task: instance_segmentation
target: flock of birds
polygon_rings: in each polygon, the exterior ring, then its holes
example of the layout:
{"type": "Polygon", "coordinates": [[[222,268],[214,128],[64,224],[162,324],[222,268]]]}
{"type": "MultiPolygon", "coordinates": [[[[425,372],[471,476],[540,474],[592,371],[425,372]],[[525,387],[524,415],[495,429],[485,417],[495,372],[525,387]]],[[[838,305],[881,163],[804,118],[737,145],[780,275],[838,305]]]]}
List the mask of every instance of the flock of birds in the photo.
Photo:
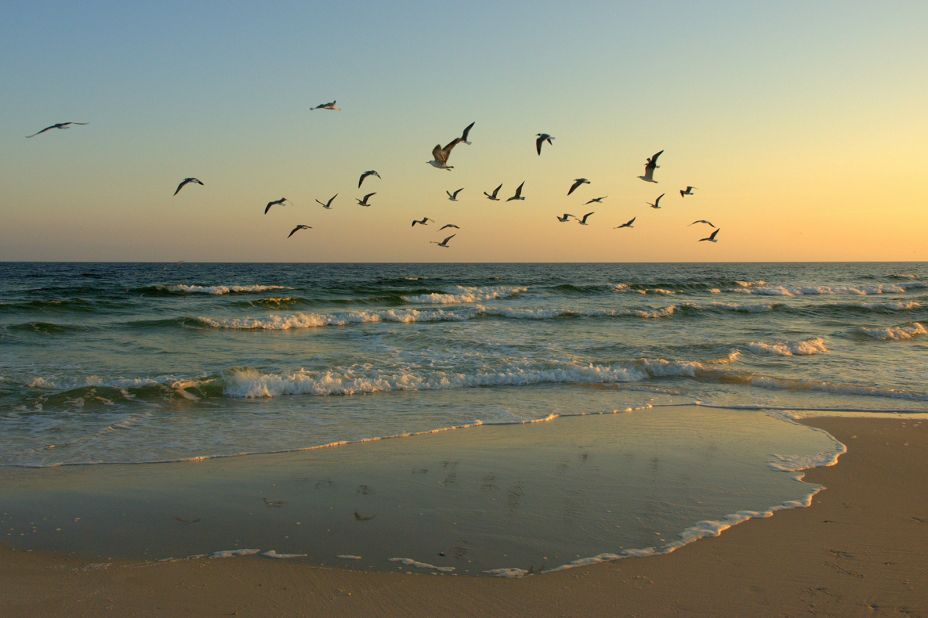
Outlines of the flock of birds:
{"type": "MultiPolygon", "coordinates": [[[[470,145],[469,134],[476,122],[471,122],[462,133],[444,146],[436,144],[432,151],[432,160],[426,162],[438,169],[451,171],[454,166],[447,164],[453,150],[460,143],[470,145]]],[[[654,174],[659,167],[658,160],[664,151],[660,150],[646,159],[644,174],[637,177],[646,182],[655,183],[654,174]]],[[[574,220],[585,227],[596,211],[590,211],[579,217],[568,212],[556,217],[557,222],[565,223],[574,220]]],[[[78,125],[87,125],[87,122],[59,122],[46,127],[26,137],[31,138],[55,129],[62,130],[78,125]]],[[[698,219],[688,225],[706,225],[714,230],[707,236],[698,241],[716,243],[720,228],[705,219],[698,219]]],[[[554,136],[547,133],[537,133],[535,141],[536,153],[541,156],[543,145],[553,146],[554,136]]],[[[202,181],[194,177],[186,177],[178,184],[173,195],[177,196],[188,184],[206,185],[202,181]]],[[[568,197],[585,184],[592,184],[588,178],[578,178],[573,180],[567,192],[568,197]]],[[[341,111],[334,100],[311,107],[311,110],[341,111]]],[[[268,214],[272,207],[285,205],[289,202],[285,196],[266,203],[263,214],[268,214]]],[[[526,200],[522,193],[525,181],[517,186],[513,195],[507,198],[506,202],[526,200]]],[[[358,190],[369,177],[382,178],[376,170],[366,170],[359,177],[358,190]]],[[[498,194],[504,185],[500,184],[491,191],[482,193],[490,201],[502,201],[498,194]]],[[[355,200],[361,207],[371,207],[370,199],[377,193],[371,192],[355,200]]],[[[453,233],[439,241],[429,241],[440,248],[450,248],[449,242],[457,235],[453,233]]],[[[436,221],[428,217],[412,220],[411,227],[418,225],[425,226],[436,221]]],[[[667,193],[662,193],[654,201],[645,203],[653,209],[660,209],[662,200],[667,193]]],[[[332,209],[337,193],[324,202],[315,199],[324,209],[332,209]]],[[[694,195],[695,187],[689,185],[679,191],[681,198],[694,195]]],[[[463,188],[452,191],[446,191],[449,201],[456,202],[463,188]]],[[[289,233],[287,238],[292,237],[297,231],[312,229],[310,225],[298,224],[289,233]]],[[[612,229],[633,228],[636,216],[612,229]]],[[[590,198],[584,205],[601,204],[608,196],[590,198]]],[[[445,223],[438,230],[461,229],[455,223],[445,223]]]]}

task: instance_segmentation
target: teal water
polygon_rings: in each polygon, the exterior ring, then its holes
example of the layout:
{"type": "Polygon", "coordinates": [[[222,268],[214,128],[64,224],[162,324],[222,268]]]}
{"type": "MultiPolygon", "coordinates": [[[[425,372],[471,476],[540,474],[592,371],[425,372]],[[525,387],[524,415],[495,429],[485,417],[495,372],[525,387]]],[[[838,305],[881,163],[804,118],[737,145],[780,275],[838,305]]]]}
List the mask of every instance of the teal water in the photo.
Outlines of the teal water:
{"type": "Polygon", "coordinates": [[[229,264],[0,264],[0,465],[34,466],[83,463],[133,463],[270,452],[475,423],[513,423],[559,415],[596,413],[641,406],[699,402],[727,407],[928,411],[928,264],[391,265],[229,264]]]}

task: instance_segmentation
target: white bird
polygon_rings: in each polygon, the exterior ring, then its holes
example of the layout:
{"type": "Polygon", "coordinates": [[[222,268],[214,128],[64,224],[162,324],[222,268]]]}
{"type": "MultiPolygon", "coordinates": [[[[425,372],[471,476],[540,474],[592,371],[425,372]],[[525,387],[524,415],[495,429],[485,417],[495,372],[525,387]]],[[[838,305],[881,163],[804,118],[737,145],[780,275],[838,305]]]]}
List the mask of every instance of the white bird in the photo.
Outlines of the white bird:
{"type": "Polygon", "coordinates": [[[268,202],[265,207],[264,214],[267,214],[271,207],[278,205],[285,205],[287,198],[283,197],[280,199],[268,202]]]}
{"type": "Polygon", "coordinates": [[[664,196],[666,194],[661,194],[655,201],[654,203],[645,203],[648,205],[652,207],[652,208],[659,209],[660,205],[659,206],[661,200],[664,196]]]}
{"type": "Polygon", "coordinates": [[[579,178],[574,180],[573,184],[572,184],[567,193],[568,196],[572,194],[577,188],[584,184],[590,184],[589,180],[585,178],[579,178]]]}
{"type": "Polygon", "coordinates": [[[50,130],[55,129],[67,129],[74,125],[85,125],[90,124],[87,122],[63,122],[59,123],[56,123],[45,128],[33,134],[25,137],[27,138],[31,138],[50,130]]]}
{"type": "Polygon", "coordinates": [[[457,197],[459,193],[463,190],[463,187],[452,192],[446,190],[446,194],[447,194],[450,201],[457,201],[457,197]]]}
{"type": "Polygon", "coordinates": [[[433,160],[426,162],[439,169],[451,170],[454,166],[447,165],[447,161],[453,149],[458,143],[462,142],[470,144],[467,140],[468,133],[475,123],[473,122],[463,130],[462,136],[454,139],[443,148],[437,143],[432,152],[433,160]]]}
{"type": "Polygon", "coordinates": [[[364,172],[360,175],[358,184],[358,188],[360,188],[363,182],[367,177],[372,176],[376,176],[377,178],[381,178],[378,172],[374,170],[369,170],[364,172]]]}
{"type": "Polygon", "coordinates": [[[538,133],[536,141],[536,149],[539,156],[540,156],[542,148],[543,143],[547,142],[549,145],[553,145],[553,141],[554,137],[546,133],[538,133]]]}
{"type": "Polygon", "coordinates": [[[357,203],[362,206],[369,207],[372,205],[367,201],[373,196],[377,193],[373,192],[367,194],[361,199],[356,199],[357,203]]]}
{"type": "Polygon", "coordinates": [[[336,111],[341,111],[341,108],[337,107],[335,99],[333,101],[320,104],[312,108],[311,107],[311,111],[319,109],[329,110],[336,111]]]}
{"type": "Polygon", "coordinates": [[[602,203],[602,201],[608,196],[603,196],[599,197],[593,198],[587,201],[584,205],[587,205],[593,203],[602,203]]]}
{"type": "Polygon", "coordinates": [[[575,216],[569,213],[565,213],[560,216],[556,216],[556,219],[560,222],[565,222],[569,221],[570,218],[575,218],[575,216]]]}
{"type": "Polygon", "coordinates": [[[647,182],[658,183],[653,177],[654,171],[660,167],[657,164],[658,157],[665,151],[662,150],[647,158],[645,168],[645,172],[643,176],[637,177],[647,182]]]}
{"type": "Polygon", "coordinates": [[[681,197],[684,197],[688,195],[693,195],[693,190],[697,188],[693,186],[687,186],[685,190],[681,189],[680,191],[681,197]]]}
{"type": "Polygon", "coordinates": [[[717,228],[714,224],[707,220],[701,220],[703,219],[694,221],[690,224],[689,223],[690,226],[695,224],[700,223],[708,225],[713,228],[717,228]]]}
{"type": "Polygon", "coordinates": [[[594,214],[595,214],[595,210],[594,212],[590,212],[585,214],[582,218],[578,219],[578,223],[581,225],[588,225],[587,221],[590,216],[594,214]]]}
{"type": "Polygon", "coordinates": [[[446,229],[452,228],[453,229],[460,229],[460,226],[459,226],[455,224],[445,224],[439,229],[440,231],[446,229]]]}
{"type": "Polygon", "coordinates": [[[448,242],[457,235],[453,234],[443,239],[441,242],[434,241],[430,241],[430,244],[435,244],[440,247],[447,248],[449,247],[448,242]]]}
{"type": "Polygon", "coordinates": [[[333,208],[332,207],[332,204],[334,200],[337,196],[339,194],[335,194],[326,202],[324,203],[318,199],[314,200],[324,208],[329,209],[333,208]]]}
{"type": "Polygon", "coordinates": [[[417,220],[413,220],[411,224],[411,227],[413,227],[417,224],[423,225],[427,225],[429,221],[430,222],[434,222],[434,221],[427,217],[423,217],[422,219],[417,220]]]}
{"type": "Polygon", "coordinates": [[[720,230],[720,228],[717,228],[707,237],[699,239],[700,242],[705,241],[713,242],[713,243],[717,242],[716,237],[718,233],[720,230]]]}
{"type": "Polygon", "coordinates": [[[300,230],[308,229],[312,229],[312,227],[307,225],[304,225],[300,224],[293,228],[293,229],[288,236],[288,238],[292,237],[293,234],[300,230]]]}
{"type": "Polygon", "coordinates": [[[620,225],[615,227],[614,229],[629,228],[633,228],[634,226],[633,225],[637,217],[633,217],[633,218],[624,223],[620,225]]]}
{"type": "Polygon", "coordinates": [[[517,188],[514,195],[511,197],[507,198],[506,202],[516,200],[526,200],[521,194],[524,183],[524,180],[517,188]]]}
{"type": "Polygon", "coordinates": [[[197,178],[189,177],[182,180],[177,187],[173,195],[176,196],[182,188],[184,188],[187,184],[194,183],[202,186],[205,184],[197,178]]]}
{"type": "Polygon", "coordinates": [[[489,199],[493,201],[499,201],[499,198],[497,196],[503,184],[501,184],[495,188],[492,193],[484,192],[484,195],[489,199]]]}

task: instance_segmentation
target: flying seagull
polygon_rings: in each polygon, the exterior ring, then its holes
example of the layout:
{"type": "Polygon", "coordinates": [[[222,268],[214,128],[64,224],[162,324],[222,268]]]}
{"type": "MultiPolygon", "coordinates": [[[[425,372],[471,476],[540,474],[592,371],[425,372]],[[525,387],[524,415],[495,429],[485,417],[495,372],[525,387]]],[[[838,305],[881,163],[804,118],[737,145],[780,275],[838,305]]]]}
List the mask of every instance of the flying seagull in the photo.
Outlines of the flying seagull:
{"type": "Polygon", "coordinates": [[[418,220],[413,220],[411,224],[411,227],[413,227],[417,224],[423,225],[427,225],[429,221],[433,222],[434,221],[427,217],[423,217],[422,219],[418,220]]]}
{"type": "Polygon", "coordinates": [[[578,223],[581,225],[588,225],[587,221],[590,216],[594,214],[595,214],[595,210],[594,212],[589,212],[585,214],[582,218],[578,219],[578,223]]]}
{"type": "Polygon", "coordinates": [[[653,177],[654,172],[658,167],[657,162],[658,158],[664,151],[662,150],[647,158],[646,162],[644,175],[637,177],[647,182],[657,183],[657,182],[653,177]]]}
{"type": "Polygon", "coordinates": [[[369,176],[376,176],[377,178],[381,178],[378,172],[374,170],[369,170],[364,172],[360,175],[358,184],[358,188],[360,188],[364,180],[369,176]]]}
{"type": "Polygon", "coordinates": [[[708,225],[713,228],[716,228],[716,226],[710,222],[711,221],[700,219],[702,220],[698,220],[694,221],[690,224],[689,223],[690,226],[699,223],[708,225]]]}
{"type": "Polygon", "coordinates": [[[357,203],[362,206],[369,207],[372,205],[367,201],[373,196],[377,193],[373,192],[367,194],[361,199],[356,199],[357,203]]]}
{"type": "Polygon", "coordinates": [[[542,148],[543,143],[547,142],[549,145],[553,145],[553,141],[554,137],[546,133],[538,133],[536,141],[536,149],[539,156],[540,156],[542,148]]]}
{"type": "Polygon", "coordinates": [[[468,133],[475,123],[473,122],[463,130],[462,136],[454,139],[442,148],[440,144],[436,144],[432,152],[433,160],[426,162],[439,169],[445,169],[450,171],[454,166],[447,165],[447,161],[454,147],[460,142],[469,143],[467,140],[468,133]]]}
{"type": "Polygon", "coordinates": [[[484,195],[489,199],[495,201],[499,201],[499,199],[497,195],[500,190],[502,186],[502,184],[501,184],[495,188],[492,193],[490,193],[484,192],[484,195]]]}
{"type": "Polygon", "coordinates": [[[55,129],[67,129],[74,125],[85,125],[90,124],[87,122],[63,122],[59,123],[56,123],[45,128],[33,134],[25,137],[27,138],[31,138],[50,130],[55,129]]]}
{"type": "Polygon", "coordinates": [[[579,178],[574,180],[573,184],[572,184],[567,193],[568,196],[572,194],[577,188],[584,184],[590,184],[589,180],[585,178],[579,178]]]}
{"type": "Polygon", "coordinates": [[[312,229],[312,227],[307,225],[300,224],[293,228],[288,237],[289,238],[293,236],[293,234],[300,230],[308,229],[312,229]]]}
{"type": "Polygon", "coordinates": [[[271,201],[267,203],[263,214],[267,214],[270,209],[274,206],[279,205],[285,205],[287,198],[283,197],[276,200],[271,201]]]}
{"type": "Polygon", "coordinates": [[[320,204],[323,208],[330,209],[332,208],[332,204],[334,200],[337,196],[339,194],[335,194],[326,202],[324,203],[317,199],[315,201],[320,204]]]}
{"type": "Polygon", "coordinates": [[[457,201],[457,197],[459,193],[464,189],[462,188],[458,189],[453,192],[449,191],[446,190],[446,194],[447,194],[450,201],[457,201]]]}
{"type": "Polygon", "coordinates": [[[575,216],[569,213],[565,213],[560,216],[556,216],[556,219],[560,222],[565,222],[569,221],[570,218],[575,218],[575,216]]]}
{"type": "Polygon", "coordinates": [[[441,242],[434,241],[430,241],[430,244],[435,244],[440,247],[447,248],[449,247],[448,242],[457,235],[453,234],[443,239],[441,242]]]}
{"type": "Polygon", "coordinates": [[[720,230],[720,228],[717,228],[707,237],[699,239],[700,242],[705,241],[713,242],[713,243],[717,242],[716,237],[720,230]]]}
{"type": "Polygon", "coordinates": [[[525,199],[521,194],[524,183],[524,180],[517,188],[514,195],[511,197],[507,198],[506,202],[516,200],[523,200],[525,199]]]}
{"type": "Polygon", "coordinates": [[[335,99],[333,101],[320,104],[310,109],[312,111],[319,109],[329,110],[336,111],[341,111],[341,108],[337,107],[335,99]]]}
{"type": "Polygon", "coordinates": [[[608,196],[603,196],[599,197],[593,198],[587,201],[584,205],[587,205],[593,203],[602,203],[602,201],[608,196]]]}
{"type": "Polygon", "coordinates": [[[659,203],[664,196],[666,194],[661,194],[655,201],[654,203],[648,203],[646,204],[652,207],[652,208],[659,209],[660,207],[659,203]]]}
{"type": "Polygon", "coordinates": [[[692,186],[687,186],[685,190],[683,189],[680,190],[681,197],[684,197],[688,195],[693,195],[693,190],[697,188],[692,186]]]}
{"type": "Polygon", "coordinates": [[[182,188],[184,188],[187,184],[194,183],[198,184],[202,186],[204,183],[198,179],[192,177],[188,177],[181,181],[177,187],[173,195],[176,196],[182,188]]]}
{"type": "Polygon", "coordinates": [[[631,228],[635,227],[633,225],[637,217],[633,217],[633,218],[624,223],[620,225],[615,227],[614,229],[627,228],[631,228]]]}
{"type": "Polygon", "coordinates": [[[456,229],[460,229],[460,226],[459,226],[455,224],[446,224],[439,228],[440,232],[442,230],[451,228],[456,229]]]}

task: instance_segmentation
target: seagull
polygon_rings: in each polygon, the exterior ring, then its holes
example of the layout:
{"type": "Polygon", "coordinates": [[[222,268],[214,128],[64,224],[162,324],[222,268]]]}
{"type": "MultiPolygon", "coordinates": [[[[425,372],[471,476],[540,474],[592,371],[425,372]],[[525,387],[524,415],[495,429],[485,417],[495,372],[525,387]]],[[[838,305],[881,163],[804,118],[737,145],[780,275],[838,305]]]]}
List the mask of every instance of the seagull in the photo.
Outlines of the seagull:
{"type": "Polygon", "coordinates": [[[300,230],[308,229],[312,229],[312,227],[307,225],[300,224],[293,228],[293,229],[288,236],[288,238],[292,237],[294,233],[295,233],[300,230]]]}
{"type": "Polygon", "coordinates": [[[633,218],[624,223],[620,225],[615,227],[614,229],[627,228],[631,228],[635,227],[633,225],[637,217],[633,217],[633,218]]]}
{"type": "Polygon", "coordinates": [[[536,141],[536,149],[539,156],[540,156],[543,143],[546,142],[550,145],[554,145],[552,141],[554,137],[546,133],[538,133],[536,141]]]}
{"type": "Polygon", "coordinates": [[[664,151],[662,150],[647,158],[646,162],[644,175],[637,177],[647,182],[657,183],[653,178],[654,171],[658,168],[657,162],[658,158],[664,151]]]}
{"type": "Polygon", "coordinates": [[[582,218],[578,219],[578,223],[581,225],[588,225],[587,220],[591,215],[595,214],[595,210],[594,212],[590,212],[585,214],[582,218]]]}
{"type": "Polygon", "coordinates": [[[457,197],[459,193],[463,190],[463,187],[452,192],[446,190],[446,194],[447,194],[450,201],[457,201],[457,197]]]}
{"type": "Polygon", "coordinates": [[[521,194],[524,183],[524,180],[517,188],[514,195],[511,197],[507,198],[506,202],[516,200],[523,200],[525,199],[521,194]]]}
{"type": "Polygon", "coordinates": [[[705,241],[713,242],[713,243],[717,242],[716,237],[718,233],[720,230],[720,228],[716,228],[708,237],[699,239],[700,242],[705,241]]]}
{"type": "Polygon", "coordinates": [[[373,192],[368,194],[367,194],[362,198],[364,199],[356,199],[357,203],[362,206],[369,207],[372,205],[367,201],[373,196],[377,193],[373,192]]]}
{"type": "Polygon", "coordinates": [[[334,200],[337,196],[339,194],[335,194],[326,202],[324,203],[317,199],[315,201],[320,204],[323,208],[330,209],[332,208],[332,204],[334,200]]]}
{"type": "Polygon", "coordinates": [[[470,130],[474,126],[475,122],[471,122],[463,131],[460,140],[467,145],[471,145],[471,143],[468,139],[468,135],[470,130]]]}
{"type": "Polygon", "coordinates": [[[714,228],[718,227],[716,226],[710,222],[711,221],[700,219],[702,220],[698,220],[694,221],[690,224],[689,223],[690,226],[695,224],[700,223],[708,225],[713,228],[714,228]]]}
{"type": "Polygon", "coordinates": [[[333,101],[325,103],[320,104],[310,109],[312,111],[319,109],[329,110],[334,111],[341,111],[341,108],[337,107],[335,99],[333,101]]]}
{"type": "Polygon", "coordinates": [[[372,175],[378,177],[376,178],[381,178],[378,172],[374,170],[368,170],[361,174],[358,184],[358,188],[360,188],[362,183],[367,177],[372,175]]]}
{"type": "Polygon", "coordinates": [[[455,224],[445,224],[438,230],[442,230],[451,228],[456,229],[460,229],[460,226],[459,226],[455,224]]]}
{"type": "Polygon", "coordinates": [[[652,208],[659,209],[660,207],[659,203],[664,196],[666,194],[661,194],[655,201],[654,203],[648,203],[646,204],[652,207],[652,208]]]}
{"type": "Polygon", "coordinates": [[[556,219],[560,222],[565,222],[569,221],[570,218],[576,218],[575,216],[569,213],[565,213],[560,216],[556,216],[556,219]]]}
{"type": "MultiPolygon", "coordinates": [[[[442,148],[440,144],[436,144],[432,152],[433,160],[426,162],[429,164],[439,169],[444,169],[450,171],[454,166],[447,165],[447,161],[454,147],[460,142],[465,141],[464,137],[459,137],[454,139],[442,148]]],[[[472,125],[469,125],[464,134],[466,135],[472,125]]]]}
{"type": "Polygon", "coordinates": [[[484,195],[489,199],[493,201],[499,201],[499,199],[497,195],[500,190],[502,186],[502,184],[501,184],[495,188],[492,193],[490,193],[484,192],[484,195]]]}
{"type": "Polygon", "coordinates": [[[584,205],[587,205],[593,203],[602,203],[602,201],[608,196],[603,196],[599,197],[593,198],[587,201],[584,205]]]}
{"type": "Polygon", "coordinates": [[[184,188],[187,184],[191,183],[195,183],[202,186],[205,184],[197,178],[189,177],[181,181],[177,187],[173,195],[176,196],[182,188],[184,188]]]}
{"type": "Polygon", "coordinates": [[[285,205],[287,198],[283,197],[280,199],[268,202],[264,211],[264,214],[267,214],[271,207],[278,205],[285,205]]]}
{"type": "Polygon", "coordinates": [[[685,190],[681,189],[680,191],[681,197],[684,197],[688,195],[693,195],[693,190],[697,188],[692,186],[687,186],[685,190]]]}
{"type": "Polygon", "coordinates": [[[74,125],[85,125],[90,124],[87,122],[61,122],[49,126],[33,134],[25,137],[27,138],[31,138],[50,130],[55,129],[67,129],[74,125]]]}
{"type": "Polygon", "coordinates": [[[429,221],[435,222],[428,217],[424,217],[420,220],[413,220],[411,226],[412,227],[413,227],[417,224],[423,225],[427,225],[429,221]]]}
{"type": "Polygon", "coordinates": [[[579,178],[574,180],[574,182],[571,186],[567,193],[568,197],[573,192],[579,187],[584,184],[590,184],[589,180],[585,178],[579,178]]]}
{"type": "Polygon", "coordinates": [[[449,248],[448,242],[457,235],[453,234],[443,239],[441,242],[434,241],[430,241],[430,244],[435,244],[440,247],[449,248]]]}

